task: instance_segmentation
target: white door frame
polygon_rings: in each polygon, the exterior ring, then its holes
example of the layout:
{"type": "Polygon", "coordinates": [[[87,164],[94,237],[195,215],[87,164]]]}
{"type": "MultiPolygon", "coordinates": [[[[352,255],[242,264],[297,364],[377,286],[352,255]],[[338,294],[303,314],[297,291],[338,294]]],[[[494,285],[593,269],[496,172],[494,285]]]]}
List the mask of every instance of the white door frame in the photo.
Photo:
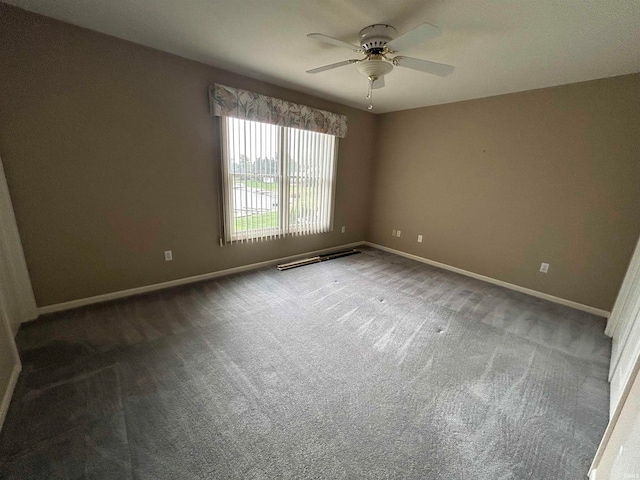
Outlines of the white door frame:
{"type": "Polygon", "coordinates": [[[9,325],[9,319],[4,305],[2,301],[2,297],[0,294],[0,332],[1,342],[8,342],[13,360],[12,372],[6,390],[0,393],[2,396],[0,402],[0,431],[4,422],[19,375],[22,369],[22,366],[17,348],[14,341],[12,330],[9,325]]]}
{"type": "Polygon", "coordinates": [[[632,287],[640,270],[640,239],[639,239],[622,284],[619,291],[616,301],[608,320],[605,332],[609,337],[613,337],[620,323],[620,319],[624,311],[628,308],[628,304],[632,287]],[[636,272],[636,275],[630,275],[630,272],[636,272]]]}
{"type": "MultiPolygon", "coordinates": [[[[589,470],[589,479],[594,480],[601,477],[596,475],[598,469],[601,461],[605,453],[609,447],[609,443],[617,427],[626,401],[630,393],[636,379],[640,374],[640,358],[637,358],[625,387],[621,393],[620,398],[607,426],[602,439],[599,445],[589,470]]],[[[616,448],[615,441],[611,448],[616,448]]]]}
{"type": "Polygon", "coordinates": [[[610,399],[610,419],[589,471],[589,479],[596,479],[598,466],[609,446],[609,442],[614,434],[625,405],[636,379],[640,373],[640,239],[635,250],[607,325],[605,333],[612,337],[613,345],[609,376],[611,394],[610,399]]]}
{"type": "Polygon", "coordinates": [[[8,323],[13,335],[15,336],[21,323],[37,318],[38,314],[37,307],[18,229],[1,157],[0,159],[0,283],[2,287],[0,293],[4,298],[4,308],[8,323]]]}
{"type": "Polygon", "coordinates": [[[640,239],[636,247],[607,325],[605,333],[612,337],[612,352],[608,379],[611,384],[611,405],[610,412],[612,417],[620,398],[620,396],[633,369],[634,364],[640,355],[640,345],[633,345],[629,338],[637,339],[640,334],[640,316],[640,239]]]}

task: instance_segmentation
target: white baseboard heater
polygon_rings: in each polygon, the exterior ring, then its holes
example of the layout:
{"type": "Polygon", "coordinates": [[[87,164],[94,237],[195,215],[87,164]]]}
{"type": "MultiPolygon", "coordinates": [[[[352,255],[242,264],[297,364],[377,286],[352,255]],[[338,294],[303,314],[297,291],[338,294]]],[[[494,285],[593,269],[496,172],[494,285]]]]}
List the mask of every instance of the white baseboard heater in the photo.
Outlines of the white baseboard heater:
{"type": "Polygon", "coordinates": [[[322,254],[316,256],[287,263],[277,265],[277,269],[281,271],[302,266],[334,259],[355,254],[361,253],[360,250],[354,249],[350,249],[341,251],[322,254]]]}

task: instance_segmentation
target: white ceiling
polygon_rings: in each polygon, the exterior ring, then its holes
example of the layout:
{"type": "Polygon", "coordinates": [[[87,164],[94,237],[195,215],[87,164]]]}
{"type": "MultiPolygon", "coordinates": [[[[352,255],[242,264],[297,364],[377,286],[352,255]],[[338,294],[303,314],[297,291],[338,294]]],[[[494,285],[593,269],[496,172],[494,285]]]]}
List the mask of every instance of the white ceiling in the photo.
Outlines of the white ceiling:
{"type": "Polygon", "coordinates": [[[456,65],[453,75],[443,78],[397,67],[386,78],[386,87],[374,92],[374,112],[380,113],[458,101],[618,75],[640,71],[640,0],[200,0],[2,0],[18,7],[225,69],[366,110],[367,79],[352,65],[314,75],[306,74],[305,70],[359,56],[348,50],[324,44],[306,37],[306,33],[319,32],[358,45],[358,31],[373,23],[391,23],[401,34],[425,21],[438,26],[444,35],[401,52],[405,55],[456,65]]]}

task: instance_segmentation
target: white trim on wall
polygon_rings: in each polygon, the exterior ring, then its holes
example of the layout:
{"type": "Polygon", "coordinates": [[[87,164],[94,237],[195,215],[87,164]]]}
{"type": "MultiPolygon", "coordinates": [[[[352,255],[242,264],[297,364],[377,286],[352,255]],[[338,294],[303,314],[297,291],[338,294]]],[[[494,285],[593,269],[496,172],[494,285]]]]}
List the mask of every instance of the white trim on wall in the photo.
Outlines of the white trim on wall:
{"type": "Polygon", "coordinates": [[[127,297],[206,280],[237,273],[248,271],[266,266],[289,262],[295,260],[333,251],[352,248],[362,245],[364,242],[360,241],[319,250],[260,262],[208,273],[135,288],[124,290],[66,302],[39,307],[38,312],[40,315],[67,310],[83,306],[127,297]]]}
{"type": "Polygon", "coordinates": [[[12,398],[19,375],[22,369],[22,366],[20,362],[16,362],[18,363],[14,364],[9,383],[6,389],[3,393],[2,400],[0,404],[0,430],[1,430],[12,398]]]}
{"type": "Polygon", "coordinates": [[[4,368],[11,367],[11,374],[8,383],[2,387],[4,391],[0,392],[1,397],[0,406],[0,431],[7,413],[22,366],[20,358],[9,323],[8,313],[2,295],[0,295],[0,347],[9,349],[12,361],[4,368]]]}
{"type": "Polygon", "coordinates": [[[610,317],[605,332],[612,337],[611,361],[608,380],[611,384],[610,397],[610,414],[615,409],[621,393],[633,364],[640,357],[640,241],[639,240],[628,268],[610,317]]]}
{"type": "Polygon", "coordinates": [[[640,362],[640,242],[639,240],[626,274],[607,326],[607,331],[612,337],[612,345],[609,375],[610,389],[610,413],[612,416],[618,404],[622,400],[622,393],[636,364],[640,362]]]}
{"type": "Polygon", "coordinates": [[[599,316],[607,318],[610,314],[610,312],[586,305],[520,286],[469,271],[422,257],[384,246],[369,242],[364,242],[365,245],[398,255],[423,263],[447,270],[503,287],[539,298],[599,316]]]}
{"type": "Polygon", "coordinates": [[[611,315],[608,320],[605,332],[609,337],[614,337],[618,333],[618,329],[621,323],[623,329],[628,323],[629,309],[630,308],[629,302],[638,299],[633,296],[633,287],[639,283],[638,278],[640,278],[640,241],[639,239],[633,254],[615,303],[611,315]]]}
{"type": "Polygon", "coordinates": [[[35,319],[37,315],[36,304],[13,209],[11,198],[2,163],[0,158],[0,295],[4,303],[4,307],[7,313],[7,321],[13,335],[17,333],[20,324],[25,321],[35,319]]]}
{"type": "Polygon", "coordinates": [[[272,265],[283,263],[336,250],[351,248],[364,245],[447,270],[546,300],[603,317],[608,317],[610,312],[533,290],[438,262],[370,242],[366,240],[319,250],[241,266],[209,273],[174,280],[85,298],[66,302],[39,307],[38,311],[39,315],[57,312],[131,296],[197,282],[272,265]]]}
{"type": "MultiPolygon", "coordinates": [[[[589,470],[589,475],[600,467],[600,463],[605,452],[609,448],[609,444],[615,432],[624,409],[625,403],[630,396],[636,378],[640,373],[640,358],[636,358],[633,367],[620,395],[620,399],[616,404],[615,409],[611,415],[609,421],[595,455],[589,470]]],[[[613,455],[616,455],[619,446],[619,442],[613,446],[616,446],[613,455]]]]}

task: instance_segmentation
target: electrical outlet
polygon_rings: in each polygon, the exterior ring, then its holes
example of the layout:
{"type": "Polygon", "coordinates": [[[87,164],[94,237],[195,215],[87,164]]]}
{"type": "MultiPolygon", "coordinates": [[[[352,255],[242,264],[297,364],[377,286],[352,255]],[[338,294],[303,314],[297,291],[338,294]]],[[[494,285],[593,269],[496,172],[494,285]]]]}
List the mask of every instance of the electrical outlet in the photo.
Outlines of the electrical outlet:
{"type": "Polygon", "coordinates": [[[397,230],[397,237],[399,238],[401,235],[401,230],[397,230]]]}
{"type": "Polygon", "coordinates": [[[396,231],[394,228],[392,231],[392,236],[396,237],[394,236],[396,236],[396,231]]]}
{"type": "Polygon", "coordinates": [[[418,235],[417,239],[418,243],[422,243],[423,239],[423,236],[422,235],[418,235]]]}
{"type": "Polygon", "coordinates": [[[346,226],[342,226],[341,229],[341,233],[345,233],[346,229],[346,226]]]}
{"type": "Polygon", "coordinates": [[[548,270],[550,265],[547,263],[543,263],[545,262],[541,263],[540,269],[539,271],[543,273],[548,273],[548,270]]]}
{"type": "Polygon", "coordinates": [[[172,261],[172,251],[170,250],[168,251],[164,251],[164,255],[165,261],[172,261]]]}

